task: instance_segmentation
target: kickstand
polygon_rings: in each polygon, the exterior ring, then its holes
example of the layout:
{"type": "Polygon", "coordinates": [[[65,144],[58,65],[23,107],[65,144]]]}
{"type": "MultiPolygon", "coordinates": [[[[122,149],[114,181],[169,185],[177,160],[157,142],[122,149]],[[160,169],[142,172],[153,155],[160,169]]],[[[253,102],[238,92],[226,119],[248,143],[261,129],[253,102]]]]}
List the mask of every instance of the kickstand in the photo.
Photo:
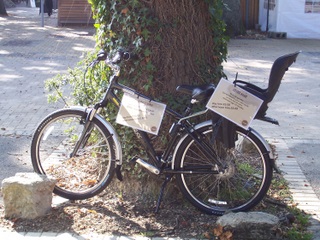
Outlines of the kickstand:
{"type": "Polygon", "coordinates": [[[160,193],[158,199],[155,211],[156,214],[157,212],[158,214],[159,210],[162,200],[163,196],[165,187],[166,187],[168,182],[171,180],[172,176],[173,175],[167,175],[161,187],[160,193]]]}

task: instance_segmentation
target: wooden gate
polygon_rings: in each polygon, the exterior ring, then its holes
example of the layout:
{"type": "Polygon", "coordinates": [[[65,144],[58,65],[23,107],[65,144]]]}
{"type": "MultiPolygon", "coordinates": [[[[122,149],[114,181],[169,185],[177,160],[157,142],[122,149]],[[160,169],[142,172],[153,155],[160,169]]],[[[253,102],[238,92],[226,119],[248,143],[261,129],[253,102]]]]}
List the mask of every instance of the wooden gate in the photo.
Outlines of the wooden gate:
{"type": "Polygon", "coordinates": [[[246,29],[255,29],[255,25],[259,23],[259,0],[241,0],[241,8],[242,22],[246,29]]]}

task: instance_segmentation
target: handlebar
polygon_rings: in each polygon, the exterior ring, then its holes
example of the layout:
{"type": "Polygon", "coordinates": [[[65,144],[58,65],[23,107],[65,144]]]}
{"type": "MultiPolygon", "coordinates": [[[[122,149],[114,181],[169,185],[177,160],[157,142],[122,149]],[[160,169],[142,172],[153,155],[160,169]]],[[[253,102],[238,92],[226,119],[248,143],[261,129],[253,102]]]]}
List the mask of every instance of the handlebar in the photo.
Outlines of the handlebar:
{"type": "Polygon", "coordinates": [[[100,62],[103,61],[112,69],[113,73],[112,79],[116,81],[120,74],[120,68],[119,63],[123,61],[127,61],[131,58],[132,54],[131,55],[129,51],[125,51],[122,49],[118,50],[113,57],[109,57],[107,53],[102,49],[97,53],[97,55],[96,59],[91,62],[86,68],[84,74],[84,88],[88,98],[92,100],[88,93],[86,91],[86,74],[89,68],[92,68],[100,62]]]}
{"type": "Polygon", "coordinates": [[[128,61],[131,57],[131,53],[122,49],[121,49],[116,52],[114,56],[110,57],[108,55],[102,48],[97,54],[97,58],[89,64],[90,68],[94,66],[101,61],[105,61],[108,66],[112,68],[115,68],[120,62],[124,61],[128,61]]]}
{"type": "Polygon", "coordinates": [[[128,61],[130,58],[130,53],[128,51],[118,50],[111,60],[111,63],[114,64],[118,64],[122,61],[125,60],[123,61],[128,61]]]}

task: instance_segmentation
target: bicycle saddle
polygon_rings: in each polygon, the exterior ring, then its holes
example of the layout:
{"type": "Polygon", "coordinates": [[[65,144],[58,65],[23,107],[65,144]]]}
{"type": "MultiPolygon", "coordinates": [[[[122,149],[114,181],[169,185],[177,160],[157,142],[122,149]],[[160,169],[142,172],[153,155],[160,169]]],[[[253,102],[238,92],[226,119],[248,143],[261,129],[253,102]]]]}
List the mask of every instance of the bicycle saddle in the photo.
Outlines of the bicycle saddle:
{"type": "Polygon", "coordinates": [[[181,85],[176,88],[176,91],[190,96],[194,99],[198,101],[209,100],[207,99],[211,96],[215,89],[215,85],[213,84],[207,84],[205,85],[196,86],[188,85],[181,85]]]}

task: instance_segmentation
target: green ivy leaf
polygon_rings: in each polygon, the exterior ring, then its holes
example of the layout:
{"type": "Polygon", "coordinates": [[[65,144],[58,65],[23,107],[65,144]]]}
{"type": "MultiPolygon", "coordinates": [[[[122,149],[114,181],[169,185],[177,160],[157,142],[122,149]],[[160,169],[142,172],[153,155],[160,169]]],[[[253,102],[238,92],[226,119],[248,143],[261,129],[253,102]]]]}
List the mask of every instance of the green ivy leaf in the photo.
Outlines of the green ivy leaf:
{"type": "Polygon", "coordinates": [[[149,57],[151,54],[151,50],[148,48],[147,47],[144,51],[144,55],[147,57],[149,57]]]}
{"type": "Polygon", "coordinates": [[[150,35],[150,31],[149,30],[145,28],[146,29],[143,29],[141,33],[144,39],[147,40],[148,40],[148,39],[150,35]]]}

